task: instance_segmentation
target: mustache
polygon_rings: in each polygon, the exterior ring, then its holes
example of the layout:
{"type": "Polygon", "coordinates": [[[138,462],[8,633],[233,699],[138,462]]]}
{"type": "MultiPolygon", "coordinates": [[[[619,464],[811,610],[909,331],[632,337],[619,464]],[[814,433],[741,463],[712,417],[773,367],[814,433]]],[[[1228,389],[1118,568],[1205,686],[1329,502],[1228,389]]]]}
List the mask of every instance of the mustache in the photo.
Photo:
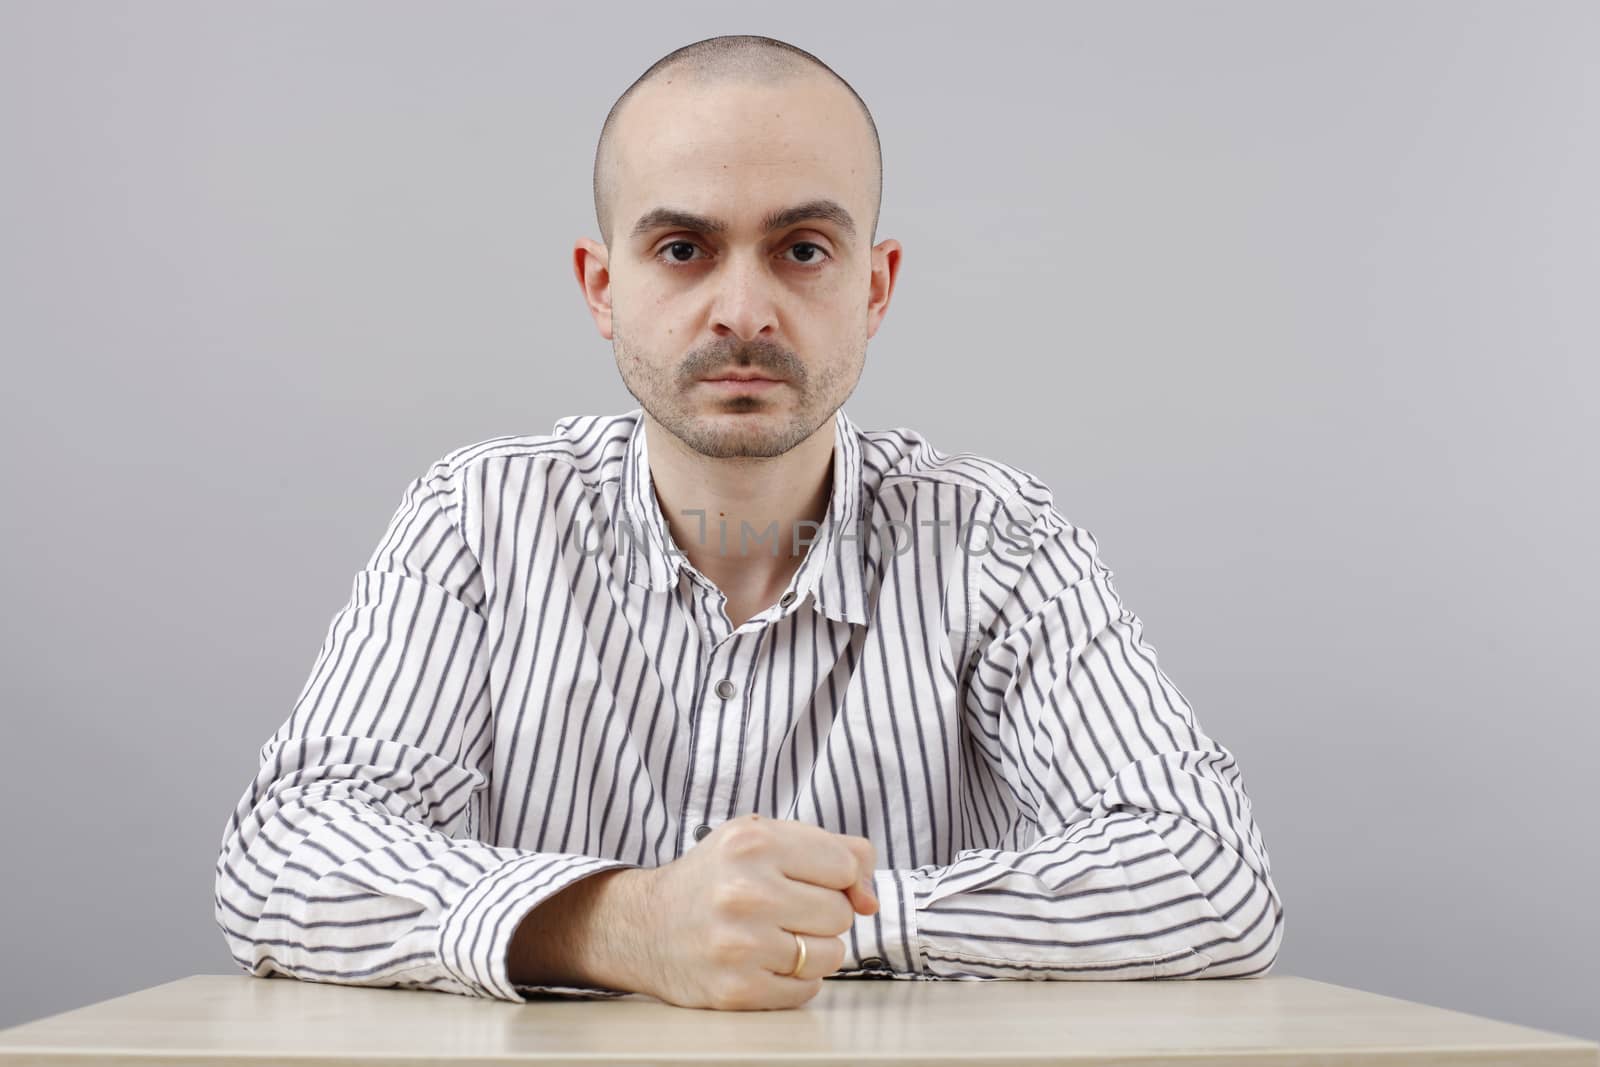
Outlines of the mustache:
{"type": "Polygon", "coordinates": [[[683,373],[687,379],[696,380],[735,370],[748,373],[760,373],[782,380],[800,381],[804,376],[804,366],[791,352],[769,342],[737,343],[708,347],[693,354],[684,362],[683,373]]]}

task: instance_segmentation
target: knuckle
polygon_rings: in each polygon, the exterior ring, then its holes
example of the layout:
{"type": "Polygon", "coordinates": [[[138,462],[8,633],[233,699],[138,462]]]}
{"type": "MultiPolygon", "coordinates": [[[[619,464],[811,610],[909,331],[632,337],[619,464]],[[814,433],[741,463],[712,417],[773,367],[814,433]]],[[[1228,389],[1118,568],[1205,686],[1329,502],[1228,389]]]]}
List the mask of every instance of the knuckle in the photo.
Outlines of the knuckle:
{"type": "Polygon", "coordinates": [[[711,894],[712,905],[716,912],[723,915],[738,916],[748,915],[760,904],[762,897],[761,888],[748,878],[732,877],[714,887],[711,894]]]}
{"type": "Polygon", "coordinates": [[[726,928],[714,932],[707,941],[707,955],[713,963],[722,966],[733,966],[741,963],[750,951],[750,946],[746,938],[736,930],[726,928]]]}
{"type": "Polygon", "coordinates": [[[762,853],[768,845],[768,832],[762,822],[735,821],[725,824],[723,831],[723,848],[731,855],[748,858],[762,853]]]}
{"type": "Polygon", "coordinates": [[[865,867],[862,849],[855,847],[845,848],[842,860],[842,869],[846,871],[851,880],[858,878],[865,867]]]}

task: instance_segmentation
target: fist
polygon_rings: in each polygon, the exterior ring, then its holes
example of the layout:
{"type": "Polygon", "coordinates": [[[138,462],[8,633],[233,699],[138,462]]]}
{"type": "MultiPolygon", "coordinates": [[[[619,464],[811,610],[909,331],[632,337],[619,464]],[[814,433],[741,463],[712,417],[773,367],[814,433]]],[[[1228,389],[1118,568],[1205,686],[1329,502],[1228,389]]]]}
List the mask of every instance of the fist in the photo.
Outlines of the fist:
{"type": "Polygon", "coordinates": [[[757,1010],[798,1007],[820,992],[823,977],[837,972],[847,950],[842,936],[852,928],[856,914],[872,915],[878,907],[871,888],[875,862],[875,847],[864,837],[839,834],[802,822],[746,814],[722,824],[679,859],[653,870],[642,897],[650,928],[644,991],[679,1006],[734,1010],[757,1010]],[[792,974],[799,956],[796,935],[806,946],[804,965],[792,974]]]}

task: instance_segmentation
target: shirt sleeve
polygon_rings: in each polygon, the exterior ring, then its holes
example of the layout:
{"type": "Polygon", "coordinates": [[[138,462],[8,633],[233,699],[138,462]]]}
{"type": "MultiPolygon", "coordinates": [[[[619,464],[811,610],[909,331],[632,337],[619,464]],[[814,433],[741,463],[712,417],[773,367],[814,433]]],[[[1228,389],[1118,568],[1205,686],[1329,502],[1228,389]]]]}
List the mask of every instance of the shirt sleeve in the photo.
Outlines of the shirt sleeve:
{"type": "Polygon", "coordinates": [[[977,756],[990,770],[1002,796],[990,797],[1004,831],[993,847],[966,849],[949,864],[876,872],[880,912],[858,917],[850,940],[869,961],[849,966],[888,969],[894,977],[946,979],[1120,979],[1254,976],[1271,970],[1282,938],[1283,908],[1237,762],[1230,751],[1202,731],[1190,705],[1161,669],[1139,619],[1121,603],[1092,533],[1069,523],[1052,504],[1048,490],[1035,483],[997,507],[997,524],[1018,534],[981,555],[977,596],[991,622],[973,639],[964,717],[977,756]]]}
{"type": "Polygon", "coordinates": [[[286,719],[260,750],[258,771],[226,825],[215,871],[215,917],[235,961],[247,973],[354,985],[421,988],[522,1003],[533,993],[582,998],[621,997],[625,991],[572,986],[513,985],[508,974],[509,944],[521,918],[549,897],[587,876],[631,864],[583,855],[495,847],[475,839],[486,791],[491,718],[482,573],[461,532],[458,481],[442,460],[408,485],[382,539],[354,582],[348,603],[334,615],[306,683],[286,719]]]}

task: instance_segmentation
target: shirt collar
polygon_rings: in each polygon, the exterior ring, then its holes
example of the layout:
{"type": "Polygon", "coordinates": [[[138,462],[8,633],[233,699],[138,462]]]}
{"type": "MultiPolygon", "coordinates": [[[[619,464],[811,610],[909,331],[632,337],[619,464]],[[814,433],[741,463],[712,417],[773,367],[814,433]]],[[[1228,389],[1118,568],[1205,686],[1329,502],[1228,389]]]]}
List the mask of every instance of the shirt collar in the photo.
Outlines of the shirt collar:
{"type": "MultiPolygon", "coordinates": [[[[799,599],[813,593],[815,609],[830,618],[865,626],[867,622],[863,565],[866,533],[862,519],[862,459],[860,431],[841,406],[833,415],[835,435],[829,508],[794,579],[799,599]]],[[[619,535],[619,550],[627,554],[626,580],[658,592],[673,588],[680,578],[680,566],[687,561],[673,540],[653,488],[642,408],[636,408],[619,482],[619,498],[632,530],[619,535]]]]}

